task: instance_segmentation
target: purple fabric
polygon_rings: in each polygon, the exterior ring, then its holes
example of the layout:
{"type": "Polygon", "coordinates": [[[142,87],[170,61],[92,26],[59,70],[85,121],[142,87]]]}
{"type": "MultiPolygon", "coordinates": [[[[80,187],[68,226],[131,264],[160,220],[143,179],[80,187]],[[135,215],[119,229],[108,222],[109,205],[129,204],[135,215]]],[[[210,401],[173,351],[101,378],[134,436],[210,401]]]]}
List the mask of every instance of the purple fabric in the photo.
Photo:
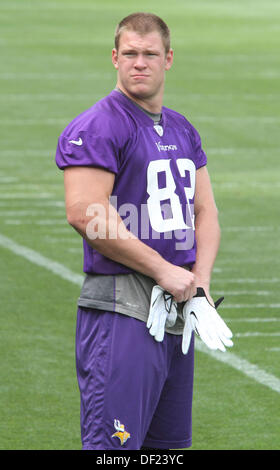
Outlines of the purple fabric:
{"type": "Polygon", "coordinates": [[[151,336],[144,322],[120,314],[80,308],[78,312],[76,342],[77,375],[81,394],[81,430],[83,449],[108,450],[137,450],[142,446],[166,449],[175,448],[185,448],[191,445],[191,418],[193,383],[194,351],[193,339],[188,355],[183,355],[181,351],[182,336],[166,334],[163,343],[157,343],[151,336]],[[118,431],[117,423],[123,426],[123,431],[118,431]]]}
{"type": "MultiPolygon", "coordinates": [[[[61,170],[71,166],[84,166],[101,167],[115,174],[115,182],[112,195],[116,207],[129,229],[145,243],[157,251],[168,261],[180,266],[194,264],[196,249],[192,220],[194,197],[190,173],[206,164],[207,158],[201,147],[200,136],[193,126],[180,114],[165,107],[162,108],[162,118],[160,123],[164,132],[161,137],[155,130],[153,120],[118,91],[112,91],[109,95],[74,119],[65,129],[59,138],[56,155],[56,163],[61,170]],[[158,212],[164,212],[161,225],[156,224],[158,212]],[[174,222],[170,230],[165,229],[169,219],[174,222]],[[178,222],[178,212],[174,208],[180,206],[181,216],[178,222]],[[132,214],[130,222],[126,219],[132,214]],[[178,239],[181,244],[178,250],[178,239]]],[[[84,240],[84,271],[88,273],[112,274],[132,272],[128,268],[105,257],[94,250],[84,240]]]]}

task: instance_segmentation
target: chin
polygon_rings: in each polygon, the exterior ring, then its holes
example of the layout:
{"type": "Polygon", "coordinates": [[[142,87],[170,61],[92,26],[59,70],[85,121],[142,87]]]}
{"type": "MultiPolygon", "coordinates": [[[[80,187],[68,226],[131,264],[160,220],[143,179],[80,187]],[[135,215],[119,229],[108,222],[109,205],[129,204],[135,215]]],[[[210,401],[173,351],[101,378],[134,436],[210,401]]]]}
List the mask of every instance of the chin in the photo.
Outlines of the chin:
{"type": "Polygon", "coordinates": [[[135,86],[133,86],[128,89],[129,93],[135,97],[148,98],[152,97],[154,94],[153,90],[151,90],[151,88],[141,84],[135,86]]]}

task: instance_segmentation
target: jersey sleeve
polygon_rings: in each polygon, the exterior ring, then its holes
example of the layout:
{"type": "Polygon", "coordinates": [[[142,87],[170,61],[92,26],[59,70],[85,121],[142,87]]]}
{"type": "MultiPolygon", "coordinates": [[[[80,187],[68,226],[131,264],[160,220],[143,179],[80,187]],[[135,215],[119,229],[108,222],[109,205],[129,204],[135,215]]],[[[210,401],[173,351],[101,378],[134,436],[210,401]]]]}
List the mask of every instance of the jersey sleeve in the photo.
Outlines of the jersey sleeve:
{"type": "Polygon", "coordinates": [[[120,144],[116,132],[110,122],[106,122],[102,124],[102,120],[98,118],[84,128],[75,123],[71,123],[59,137],[56,154],[56,164],[62,170],[71,166],[90,166],[103,168],[117,174],[119,170],[119,166],[120,144]]]}

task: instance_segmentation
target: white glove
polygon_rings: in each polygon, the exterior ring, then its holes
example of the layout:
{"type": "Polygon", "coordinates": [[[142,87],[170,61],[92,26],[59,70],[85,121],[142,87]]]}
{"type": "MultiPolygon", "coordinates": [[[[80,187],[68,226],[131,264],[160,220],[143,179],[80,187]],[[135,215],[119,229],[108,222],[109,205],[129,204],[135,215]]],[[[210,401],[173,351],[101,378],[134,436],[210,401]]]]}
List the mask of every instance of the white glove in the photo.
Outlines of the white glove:
{"type": "Polygon", "coordinates": [[[159,342],[163,341],[165,331],[165,327],[171,327],[175,324],[177,317],[177,303],[173,299],[172,295],[156,284],[153,288],[151,298],[149,314],[147,322],[147,326],[151,335],[154,336],[154,339],[159,342]]]}
{"type": "Polygon", "coordinates": [[[229,347],[233,346],[232,338],[233,334],[219,315],[216,309],[223,298],[220,299],[216,302],[214,307],[210,304],[202,288],[197,288],[197,294],[193,298],[186,302],[183,308],[183,315],[185,322],[182,341],[182,350],[184,354],[187,354],[191,339],[192,333],[194,330],[201,339],[209,348],[214,350],[218,349],[224,352],[226,351],[225,346],[229,347]]]}

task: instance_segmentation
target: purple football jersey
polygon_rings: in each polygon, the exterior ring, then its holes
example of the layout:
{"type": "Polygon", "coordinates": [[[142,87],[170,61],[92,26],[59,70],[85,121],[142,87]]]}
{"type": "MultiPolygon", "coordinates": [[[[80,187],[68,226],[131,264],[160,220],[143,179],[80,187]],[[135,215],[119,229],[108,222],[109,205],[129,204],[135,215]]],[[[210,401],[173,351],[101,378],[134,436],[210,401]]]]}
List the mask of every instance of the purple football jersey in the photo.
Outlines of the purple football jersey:
{"type": "MultiPolygon", "coordinates": [[[[115,181],[110,203],[118,210],[126,227],[147,245],[159,252],[164,259],[178,266],[191,265],[195,262],[196,247],[194,232],[194,201],[196,170],[207,163],[207,158],[202,148],[199,134],[184,116],[163,106],[161,120],[156,126],[153,120],[129,99],[116,90],[74,119],[65,129],[59,138],[56,156],[56,163],[61,170],[69,166],[89,166],[103,168],[115,173],[115,181]]],[[[106,274],[129,273],[133,271],[129,268],[105,257],[96,251],[84,239],[84,272],[106,274]]]]}

